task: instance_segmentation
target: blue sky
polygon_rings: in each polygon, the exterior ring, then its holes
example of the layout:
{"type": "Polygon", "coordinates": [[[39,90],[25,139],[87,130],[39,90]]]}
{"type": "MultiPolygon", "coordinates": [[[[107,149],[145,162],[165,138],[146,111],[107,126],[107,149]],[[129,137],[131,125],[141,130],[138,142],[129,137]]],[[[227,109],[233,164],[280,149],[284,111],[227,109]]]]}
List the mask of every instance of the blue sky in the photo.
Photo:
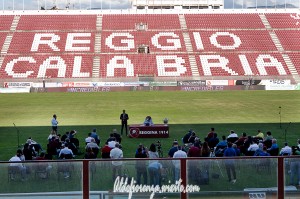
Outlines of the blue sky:
{"type": "MultiPolygon", "coordinates": [[[[110,1],[106,0],[69,0],[71,4],[70,9],[74,8],[75,9],[86,9],[90,7],[90,4],[93,8],[98,7],[107,8],[117,8],[119,9],[124,8],[128,8],[130,5],[129,0],[114,0],[110,1]]],[[[299,0],[224,0],[224,8],[231,8],[233,7],[238,8],[255,7],[256,5],[261,6],[268,6],[278,4],[284,4],[284,1],[297,7],[299,7],[299,0]]],[[[23,9],[23,1],[24,1],[24,6],[26,10],[31,9],[39,9],[37,8],[46,4],[46,8],[50,8],[53,4],[54,0],[9,0],[4,0],[4,9],[23,9]],[[14,6],[12,5],[14,1],[14,6]]],[[[57,4],[59,8],[64,8],[67,4],[67,0],[56,0],[57,4]]],[[[0,4],[0,9],[3,9],[3,3],[0,4]]],[[[186,2],[189,0],[183,0],[186,2]]],[[[163,1],[165,0],[160,0],[163,1]]]]}

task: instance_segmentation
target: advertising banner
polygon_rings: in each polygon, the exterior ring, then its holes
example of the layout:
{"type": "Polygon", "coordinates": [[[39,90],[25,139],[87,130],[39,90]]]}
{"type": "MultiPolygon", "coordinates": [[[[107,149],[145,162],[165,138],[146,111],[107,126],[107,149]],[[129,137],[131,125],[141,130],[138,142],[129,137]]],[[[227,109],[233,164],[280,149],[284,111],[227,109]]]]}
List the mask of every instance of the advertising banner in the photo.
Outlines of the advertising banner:
{"type": "Polygon", "coordinates": [[[30,88],[32,86],[32,82],[4,82],[4,86],[2,87],[7,88],[30,88]]]}
{"type": "Polygon", "coordinates": [[[178,81],[177,84],[179,86],[204,86],[206,85],[206,81],[204,80],[189,80],[185,81],[178,81]]]}
{"type": "Polygon", "coordinates": [[[0,88],[0,93],[30,93],[30,89],[29,87],[27,88],[0,88]]]}
{"type": "Polygon", "coordinates": [[[228,80],[207,80],[206,83],[206,85],[211,86],[209,85],[216,86],[221,86],[221,85],[225,86],[229,85],[228,80]]]}

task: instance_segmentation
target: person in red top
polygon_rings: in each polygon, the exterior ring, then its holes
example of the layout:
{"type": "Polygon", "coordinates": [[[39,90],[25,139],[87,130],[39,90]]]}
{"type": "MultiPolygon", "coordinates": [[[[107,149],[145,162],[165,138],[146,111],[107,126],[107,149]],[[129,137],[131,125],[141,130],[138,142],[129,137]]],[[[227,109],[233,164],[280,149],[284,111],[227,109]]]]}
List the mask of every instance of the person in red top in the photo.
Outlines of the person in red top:
{"type": "Polygon", "coordinates": [[[214,137],[215,129],[212,127],[209,133],[208,132],[206,139],[205,137],[205,141],[208,141],[209,139],[214,137]]]}
{"type": "Polygon", "coordinates": [[[108,145],[108,142],[105,142],[105,146],[103,148],[102,146],[101,153],[101,157],[104,158],[110,158],[110,152],[112,148],[111,149],[108,145]]]}
{"type": "Polygon", "coordinates": [[[188,157],[200,157],[201,153],[201,148],[199,138],[197,139],[195,139],[195,143],[194,144],[188,151],[188,157]]]}
{"type": "Polygon", "coordinates": [[[242,148],[240,147],[243,146],[244,143],[247,138],[247,134],[244,132],[243,131],[241,138],[240,136],[238,140],[234,142],[237,146],[238,148],[242,148]]]}

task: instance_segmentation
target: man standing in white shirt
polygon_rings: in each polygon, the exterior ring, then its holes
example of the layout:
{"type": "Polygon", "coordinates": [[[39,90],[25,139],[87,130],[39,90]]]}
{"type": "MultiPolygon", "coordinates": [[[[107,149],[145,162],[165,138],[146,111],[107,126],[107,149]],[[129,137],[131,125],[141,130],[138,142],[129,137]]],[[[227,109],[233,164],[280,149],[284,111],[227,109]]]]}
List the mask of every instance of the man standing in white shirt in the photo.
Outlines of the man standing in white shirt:
{"type": "MultiPolygon", "coordinates": [[[[112,178],[114,183],[115,178],[116,180],[117,175],[120,176],[122,175],[122,168],[123,162],[121,161],[112,161],[112,167],[113,171],[112,178]]],[[[118,143],[116,143],[114,148],[110,151],[110,158],[113,159],[119,159],[123,158],[123,151],[120,149],[121,147],[122,146],[118,143]]]]}
{"type": "MultiPolygon", "coordinates": [[[[174,177],[175,178],[175,182],[179,180],[180,178],[180,160],[174,160],[172,161],[175,168],[174,177]]],[[[187,155],[185,151],[183,151],[181,146],[178,146],[178,151],[175,152],[173,156],[173,158],[187,158],[187,155]]]]}
{"type": "Polygon", "coordinates": [[[58,123],[56,114],[54,114],[52,120],[51,119],[52,131],[55,132],[57,135],[58,131],[58,123]]]}

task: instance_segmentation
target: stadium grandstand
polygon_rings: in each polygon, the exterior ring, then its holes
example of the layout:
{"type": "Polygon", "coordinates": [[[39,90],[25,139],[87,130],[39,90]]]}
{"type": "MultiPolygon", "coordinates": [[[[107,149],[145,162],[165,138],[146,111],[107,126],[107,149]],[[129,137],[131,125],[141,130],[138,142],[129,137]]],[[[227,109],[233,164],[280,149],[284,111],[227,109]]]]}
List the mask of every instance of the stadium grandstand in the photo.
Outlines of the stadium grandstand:
{"type": "MultiPolygon", "coordinates": [[[[0,9],[0,93],[39,92],[94,92],[99,87],[117,88],[116,91],[126,91],[136,86],[149,87],[153,85],[164,88],[160,90],[180,90],[184,87],[192,87],[196,90],[204,90],[209,88],[235,90],[249,89],[258,90],[300,90],[300,39],[300,0],[271,1],[263,0],[124,0],[115,1],[90,0],[3,0],[0,9]]],[[[275,157],[259,158],[255,161],[245,158],[228,157],[223,159],[215,156],[213,149],[199,162],[199,158],[173,159],[161,158],[159,168],[163,186],[154,187],[149,185],[140,186],[130,181],[130,177],[135,177],[139,162],[151,163],[147,160],[126,159],[117,161],[103,160],[57,160],[40,163],[42,170],[31,162],[24,163],[32,171],[25,171],[26,175],[34,172],[33,181],[23,182],[24,169],[20,171],[8,166],[7,174],[0,173],[4,179],[8,178],[7,191],[0,193],[0,198],[81,198],[85,199],[104,198],[184,198],[275,198],[282,199],[287,195],[291,198],[299,198],[299,185],[286,186],[285,176],[291,174],[286,165],[297,158],[289,157],[275,157]],[[249,179],[237,179],[243,182],[235,188],[236,178],[227,180],[226,172],[232,168],[231,159],[235,159],[235,167],[239,176],[250,175],[249,179]],[[117,165],[125,168],[121,175],[114,179],[117,165]],[[257,182],[250,177],[261,178],[262,173],[269,178],[265,182],[257,182]],[[260,188],[247,188],[248,180],[260,188]],[[209,180],[214,181],[216,187],[209,187],[209,180]],[[39,191],[35,188],[32,184],[38,185],[39,191]],[[175,180],[175,176],[180,178],[179,182],[175,180]]],[[[281,106],[279,106],[280,124],[281,129],[281,106]]],[[[169,125],[167,117],[164,127],[169,125]]]]}
{"type": "Polygon", "coordinates": [[[0,75],[2,86],[22,85],[15,82],[30,82],[30,87],[52,87],[61,86],[63,82],[86,82],[78,85],[88,85],[93,86],[92,82],[125,82],[158,82],[199,81],[211,80],[209,84],[220,84],[221,80],[223,85],[234,85],[240,81],[244,84],[259,84],[268,86],[273,79],[282,80],[288,89],[293,89],[298,82],[300,69],[298,65],[299,57],[297,36],[299,29],[299,4],[274,4],[270,5],[253,3],[241,10],[234,0],[231,8],[228,1],[217,0],[179,1],[122,1],[117,6],[114,2],[58,1],[36,1],[32,2],[23,0],[23,3],[3,0],[1,16],[1,38],[0,75]]]}

